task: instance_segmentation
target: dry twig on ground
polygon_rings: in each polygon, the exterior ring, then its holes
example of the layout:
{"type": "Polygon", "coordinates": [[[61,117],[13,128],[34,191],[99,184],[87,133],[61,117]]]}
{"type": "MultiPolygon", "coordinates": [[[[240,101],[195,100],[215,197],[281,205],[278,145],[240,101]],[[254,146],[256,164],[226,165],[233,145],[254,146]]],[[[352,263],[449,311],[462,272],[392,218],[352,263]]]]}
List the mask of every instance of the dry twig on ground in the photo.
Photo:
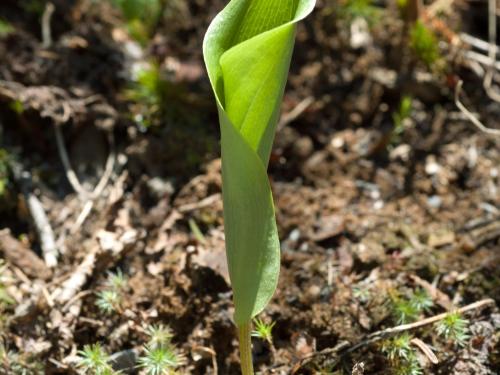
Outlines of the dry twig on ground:
{"type": "Polygon", "coordinates": [[[52,16],[55,10],[55,6],[51,3],[47,2],[42,17],[41,21],[42,41],[42,46],[45,48],[49,48],[52,44],[52,37],[51,28],[50,24],[52,16]]]}
{"type": "Polygon", "coordinates": [[[31,175],[28,171],[23,171],[22,166],[17,163],[12,163],[11,167],[14,178],[19,185],[24,197],[40,242],[40,246],[42,251],[43,257],[47,266],[52,268],[57,266],[59,252],[57,247],[53,230],[42,204],[33,192],[31,175]]]}
{"type": "Polygon", "coordinates": [[[466,117],[481,131],[486,134],[496,136],[500,136],[500,129],[495,129],[489,128],[482,124],[482,123],[474,114],[470,112],[460,100],[460,95],[462,91],[463,82],[461,79],[457,84],[455,88],[455,104],[466,117]]]}
{"type": "Polygon", "coordinates": [[[64,141],[60,125],[54,123],[54,127],[58,151],[68,180],[75,191],[84,203],[81,211],[71,229],[71,233],[76,233],[83,224],[93,208],[94,200],[100,196],[110,180],[116,160],[116,154],[114,148],[114,136],[112,130],[108,131],[107,133],[110,150],[107,158],[104,172],[94,189],[90,192],[85,189],[81,184],[76,174],[71,165],[64,141]]]}

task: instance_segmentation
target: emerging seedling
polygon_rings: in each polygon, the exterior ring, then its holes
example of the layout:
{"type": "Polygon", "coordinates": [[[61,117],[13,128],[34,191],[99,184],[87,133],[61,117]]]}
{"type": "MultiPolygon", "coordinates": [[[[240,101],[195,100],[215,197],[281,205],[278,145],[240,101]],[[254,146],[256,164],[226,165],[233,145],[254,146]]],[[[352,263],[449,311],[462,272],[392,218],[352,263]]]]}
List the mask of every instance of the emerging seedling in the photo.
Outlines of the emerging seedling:
{"type": "Polygon", "coordinates": [[[167,375],[174,374],[176,369],[181,363],[181,359],[173,347],[168,346],[156,347],[146,346],[144,349],[144,355],[139,358],[139,367],[144,368],[146,375],[167,375]]]}
{"type": "Polygon", "coordinates": [[[159,347],[167,345],[171,343],[171,339],[173,338],[173,334],[170,328],[162,325],[151,325],[146,328],[146,333],[149,337],[148,345],[152,347],[159,347]]]}
{"type": "Polygon", "coordinates": [[[274,293],[278,279],[280,260],[279,242],[270,184],[266,173],[294,43],[296,23],[308,15],[314,7],[315,0],[232,0],[212,22],[207,31],[203,45],[203,53],[210,81],[216,98],[221,131],[223,195],[226,249],[235,307],[234,320],[239,330],[241,363],[243,375],[253,374],[250,339],[251,329],[251,319],[263,310],[274,293]]]}
{"type": "Polygon", "coordinates": [[[267,342],[271,345],[273,344],[272,330],[276,323],[277,322],[272,322],[268,324],[263,321],[263,320],[256,318],[254,321],[255,328],[251,335],[255,337],[259,338],[267,342]]]}
{"type": "Polygon", "coordinates": [[[426,26],[422,21],[418,20],[412,27],[410,34],[410,44],[416,56],[430,68],[437,62],[440,56],[438,42],[438,40],[433,31],[426,26]]]}
{"type": "Polygon", "coordinates": [[[145,330],[149,337],[149,341],[144,347],[144,353],[139,359],[139,367],[144,369],[145,373],[148,375],[160,375],[165,374],[167,375],[174,374],[177,367],[181,365],[184,361],[184,357],[179,353],[176,347],[172,344],[171,340],[173,336],[172,332],[169,327],[159,325],[157,326],[150,326],[145,330]]]}
{"type": "Polygon", "coordinates": [[[392,312],[397,324],[405,324],[416,320],[419,316],[422,313],[429,310],[433,305],[432,298],[423,289],[419,289],[411,295],[411,297],[407,299],[398,295],[391,296],[392,306],[392,312]]]}
{"type": "Polygon", "coordinates": [[[409,301],[412,306],[418,311],[421,312],[428,312],[433,306],[433,301],[430,295],[423,289],[417,289],[413,294],[410,300],[409,301]]]}
{"type": "Polygon", "coordinates": [[[401,142],[401,137],[405,130],[405,120],[409,118],[411,114],[412,108],[412,99],[409,95],[404,95],[401,100],[398,109],[392,115],[394,123],[394,128],[392,132],[391,139],[391,144],[395,145],[401,142]]]}
{"type": "Polygon", "coordinates": [[[436,330],[438,334],[448,340],[452,340],[456,344],[462,347],[466,345],[467,341],[470,337],[468,333],[468,329],[469,321],[463,317],[459,311],[449,312],[446,317],[437,323],[436,330]]]}
{"type": "Polygon", "coordinates": [[[85,345],[84,349],[78,352],[78,358],[79,358],[77,366],[82,369],[84,374],[103,375],[117,375],[118,373],[114,371],[110,363],[110,357],[102,347],[99,343],[89,345],[85,345]]]}
{"type": "Polygon", "coordinates": [[[96,305],[100,311],[106,314],[112,314],[113,312],[117,312],[121,310],[123,302],[123,295],[125,290],[127,286],[127,280],[120,269],[116,273],[108,272],[108,277],[106,283],[106,289],[98,292],[97,295],[96,305]]]}
{"type": "Polygon", "coordinates": [[[415,353],[411,346],[412,335],[404,333],[384,342],[382,345],[382,351],[386,354],[388,359],[391,364],[392,373],[396,375],[421,375],[423,372],[415,353]]]}
{"type": "Polygon", "coordinates": [[[117,291],[113,290],[104,290],[97,293],[97,297],[96,304],[100,311],[108,315],[114,312],[119,311],[122,303],[122,297],[117,291]]]}

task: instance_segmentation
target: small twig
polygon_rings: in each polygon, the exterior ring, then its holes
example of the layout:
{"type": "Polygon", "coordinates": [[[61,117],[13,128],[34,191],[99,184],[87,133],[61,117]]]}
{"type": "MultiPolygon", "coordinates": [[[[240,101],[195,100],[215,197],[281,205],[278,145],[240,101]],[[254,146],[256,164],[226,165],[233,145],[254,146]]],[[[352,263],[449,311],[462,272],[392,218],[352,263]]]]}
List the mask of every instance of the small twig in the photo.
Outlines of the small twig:
{"type": "Polygon", "coordinates": [[[487,66],[493,66],[496,70],[500,70],[500,62],[494,60],[492,61],[489,57],[479,53],[472,51],[463,51],[462,54],[466,59],[480,63],[487,66]]]}
{"type": "Polygon", "coordinates": [[[176,209],[181,213],[185,213],[210,206],[216,202],[221,200],[221,195],[220,193],[216,193],[214,194],[209,196],[197,202],[184,204],[176,209]]]}
{"type": "Polygon", "coordinates": [[[54,127],[56,139],[56,143],[60,157],[66,173],[67,178],[73,188],[78,194],[81,198],[87,198],[89,194],[81,185],[76,174],[71,165],[67,151],[64,142],[60,126],[54,123],[54,127]]]}
{"type": "Polygon", "coordinates": [[[65,312],[67,312],[72,305],[76,302],[80,300],[84,297],[88,295],[93,293],[93,291],[91,290],[84,290],[78,293],[69,300],[60,310],[60,311],[65,312]]]}
{"type": "Polygon", "coordinates": [[[500,129],[495,129],[489,128],[483,125],[465,106],[460,100],[460,94],[462,90],[463,83],[460,79],[455,88],[455,104],[460,110],[478,129],[487,134],[495,136],[500,136],[500,129]]]}
{"type": "Polygon", "coordinates": [[[52,16],[55,10],[55,6],[51,3],[47,2],[42,17],[41,21],[42,35],[42,44],[43,48],[48,48],[52,45],[52,41],[51,28],[50,24],[52,16]]]}
{"type": "Polygon", "coordinates": [[[70,278],[65,281],[62,285],[53,292],[51,296],[53,300],[62,305],[65,304],[75,296],[81,289],[87,281],[94,269],[96,260],[97,253],[100,249],[97,247],[87,255],[72,274],[70,278]]]}
{"type": "Polygon", "coordinates": [[[11,167],[13,175],[19,185],[24,196],[36,230],[38,235],[43,256],[46,265],[51,268],[57,266],[58,249],[56,243],[54,233],[50,222],[40,201],[33,192],[31,177],[30,173],[23,170],[21,165],[17,163],[13,163],[11,167]]]}
{"type": "Polygon", "coordinates": [[[108,142],[110,149],[106,163],[105,170],[100,180],[92,192],[90,198],[85,203],[77,219],[71,228],[70,233],[75,234],[83,224],[90,213],[93,207],[95,199],[100,196],[102,192],[107,185],[112,174],[116,160],[116,157],[114,149],[114,137],[112,132],[108,132],[108,142]]]}
{"type": "Polygon", "coordinates": [[[202,352],[207,353],[210,355],[212,362],[213,371],[213,375],[218,375],[218,371],[217,358],[215,350],[211,347],[200,346],[196,346],[192,349],[197,350],[198,350],[202,352]]]}
{"type": "Polygon", "coordinates": [[[94,203],[92,200],[87,200],[83,206],[83,207],[75,222],[70,229],[70,234],[75,234],[83,224],[90,213],[93,207],[94,203]]]}
{"type": "Polygon", "coordinates": [[[418,338],[412,338],[410,342],[419,348],[422,352],[433,364],[437,364],[439,363],[438,359],[430,347],[421,340],[418,338]]]}
{"type": "Polygon", "coordinates": [[[298,118],[314,101],[314,97],[310,96],[304,99],[300,102],[289,112],[284,114],[279,122],[277,126],[278,131],[282,129],[291,122],[298,118]]]}
{"type": "MultiPolygon", "coordinates": [[[[459,36],[461,40],[465,43],[470,45],[478,49],[486,52],[490,52],[491,44],[483,40],[466,33],[460,33],[459,36]]],[[[498,46],[496,46],[497,52],[498,50],[498,46]]]]}
{"type": "Polygon", "coordinates": [[[83,187],[71,165],[67,151],[64,142],[61,130],[59,125],[54,124],[57,148],[68,180],[75,191],[79,196],[81,200],[85,202],[82,209],[76,221],[69,232],[74,233],[82,226],[92,209],[94,200],[100,196],[110,180],[116,161],[116,157],[113,132],[109,130],[107,138],[110,150],[107,158],[104,172],[99,181],[91,193],[83,187]]]}
{"type": "Polygon", "coordinates": [[[110,149],[106,163],[104,172],[100,180],[94,189],[91,195],[94,199],[101,195],[102,191],[104,190],[108,183],[113,171],[116,160],[115,148],[114,141],[114,136],[112,131],[107,132],[107,137],[109,148],[110,149]]]}
{"type": "Polygon", "coordinates": [[[27,200],[28,207],[40,240],[40,244],[46,265],[51,268],[55,267],[58,263],[57,259],[58,251],[56,246],[54,233],[51,226],[44,209],[39,199],[33,194],[29,194],[27,200]]]}

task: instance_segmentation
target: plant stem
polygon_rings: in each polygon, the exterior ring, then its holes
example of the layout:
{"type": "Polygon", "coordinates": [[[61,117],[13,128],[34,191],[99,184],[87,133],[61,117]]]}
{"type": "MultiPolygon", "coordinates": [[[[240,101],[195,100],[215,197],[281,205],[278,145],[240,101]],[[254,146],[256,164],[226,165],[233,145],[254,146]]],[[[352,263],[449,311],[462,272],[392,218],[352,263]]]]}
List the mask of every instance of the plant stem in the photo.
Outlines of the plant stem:
{"type": "Polygon", "coordinates": [[[238,326],[238,330],[240,350],[240,363],[241,367],[242,375],[254,375],[252,359],[251,338],[251,321],[250,321],[238,326]]]}

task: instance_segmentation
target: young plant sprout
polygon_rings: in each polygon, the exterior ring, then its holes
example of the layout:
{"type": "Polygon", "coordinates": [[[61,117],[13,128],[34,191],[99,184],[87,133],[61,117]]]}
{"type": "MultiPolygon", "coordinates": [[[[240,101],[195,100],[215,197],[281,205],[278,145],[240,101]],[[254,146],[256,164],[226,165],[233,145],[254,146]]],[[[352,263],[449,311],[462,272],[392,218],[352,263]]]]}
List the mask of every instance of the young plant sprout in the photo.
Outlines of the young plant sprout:
{"type": "Polygon", "coordinates": [[[409,333],[405,333],[385,341],[382,345],[382,350],[387,356],[391,365],[392,373],[396,375],[421,375],[423,372],[415,353],[411,346],[411,341],[413,337],[409,333]]]}
{"type": "Polygon", "coordinates": [[[167,345],[171,343],[171,339],[173,338],[173,334],[171,329],[162,325],[151,325],[146,328],[146,333],[149,337],[148,345],[152,347],[159,347],[167,345]]]}
{"type": "Polygon", "coordinates": [[[420,60],[426,64],[428,68],[432,67],[438,60],[440,56],[439,51],[439,45],[438,40],[433,31],[426,26],[422,21],[418,20],[413,26],[410,33],[410,45],[416,55],[420,60]]]}
{"type": "Polygon", "coordinates": [[[78,351],[78,367],[82,369],[85,374],[102,375],[115,375],[116,373],[110,364],[110,357],[102,347],[99,343],[91,345],[85,345],[82,351],[78,351]]]}
{"type": "Polygon", "coordinates": [[[469,321],[463,317],[459,311],[449,312],[446,317],[437,323],[436,330],[438,334],[448,340],[452,340],[456,344],[461,347],[465,346],[466,342],[470,337],[468,333],[468,329],[469,321]]]}
{"type": "Polygon", "coordinates": [[[396,295],[391,297],[392,303],[392,312],[395,319],[398,324],[405,324],[416,320],[420,314],[429,310],[433,305],[432,299],[425,290],[419,289],[411,295],[409,299],[396,295]]]}
{"type": "Polygon", "coordinates": [[[182,364],[182,358],[171,344],[157,347],[149,346],[144,347],[144,355],[139,358],[139,367],[144,368],[146,375],[166,375],[175,374],[175,369],[182,364]]]}
{"type": "Polygon", "coordinates": [[[433,301],[430,295],[423,289],[417,289],[413,294],[410,300],[410,302],[417,311],[419,311],[428,312],[433,306],[433,301]]]}
{"type": "Polygon", "coordinates": [[[173,334],[170,328],[162,325],[155,326],[151,325],[146,328],[146,333],[149,337],[148,343],[144,345],[144,353],[139,359],[139,367],[144,369],[145,373],[148,375],[165,375],[175,374],[175,369],[184,362],[184,357],[180,354],[175,346],[171,341],[173,334]]]}
{"type": "Polygon", "coordinates": [[[315,0],[231,0],[212,22],[208,29],[203,42],[203,55],[218,108],[221,132],[223,193],[226,251],[235,307],[234,320],[239,331],[241,368],[243,375],[253,374],[250,337],[251,331],[251,319],[264,309],[274,293],[278,279],[280,263],[280,249],[271,189],[266,172],[294,44],[296,23],[308,15],[314,8],[315,0]]]}
{"type": "Polygon", "coordinates": [[[96,305],[102,312],[106,314],[110,314],[114,312],[120,311],[123,303],[123,295],[125,290],[127,286],[127,278],[123,274],[121,270],[118,270],[116,273],[108,272],[108,276],[106,282],[106,289],[103,290],[97,293],[96,305]]]}
{"type": "Polygon", "coordinates": [[[122,271],[119,268],[116,273],[110,272],[108,272],[108,277],[106,283],[107,286],[113,290],[120,291],[122,291],[126,289],[127,285],[127,280],[126,276],[124,276],[122,271]]]}
{"type": "Polygon", "coordinates": [[[122,297],[117,291],[113,290],[104,290],[97,293],[97,297],[96,304],[100,311],[106,314],[111,314],[114,312],[119,310],[122,303],[122,297]]]}
{"type": "Polygon", "coordinates": [[[255,320],[254,318],[255,329],[252,333],[251,336],[259,338],[267,342],[272,345],[273,341],[272,332],[272,330],[277,322],[272,322],[268,324],[263,321],[263,320],[256,318],[255,320]]]}

